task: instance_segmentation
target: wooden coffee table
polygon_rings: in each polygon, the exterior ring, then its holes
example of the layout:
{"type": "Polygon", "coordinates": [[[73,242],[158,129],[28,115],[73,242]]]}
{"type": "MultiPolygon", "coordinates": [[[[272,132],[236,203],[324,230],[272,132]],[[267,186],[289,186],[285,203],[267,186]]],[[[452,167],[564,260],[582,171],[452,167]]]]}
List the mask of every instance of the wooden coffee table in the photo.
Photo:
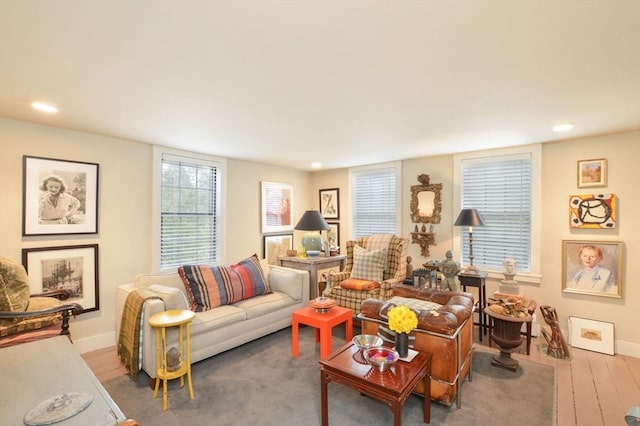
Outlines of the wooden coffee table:
{"type": "Polygon", "coordinates": [[[349,342],[338,349],[327,358],[320,361],[322,418],[322,426],[328,426],[328,396],[327,385],[332,380],[343,385],[356,390],[363,394],[383,402],[392,410],[394,417],[394,425],[399,426],[401,422],[402,411],[404,403],[420,381],[424,381],[424,423],[430,423],[430,390],[431,354],[420,352],[409,362],[399,361],[389,372],[381,373],[377,372],[364,359],[362,353],[353,343],[349,342]]]}

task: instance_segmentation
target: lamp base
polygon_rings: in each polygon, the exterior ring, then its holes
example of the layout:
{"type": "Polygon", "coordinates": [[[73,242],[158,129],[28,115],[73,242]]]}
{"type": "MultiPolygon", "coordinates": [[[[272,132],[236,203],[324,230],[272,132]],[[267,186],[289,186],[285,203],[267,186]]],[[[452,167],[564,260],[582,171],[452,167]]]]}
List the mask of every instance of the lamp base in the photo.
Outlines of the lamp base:
{"type": "Polygon", "coordinates": [[[477,275],[481,272],[473,265],[470,265],[463,271],[461,272],[464,274],[473,275],[477,275]]]}
{"type": "Polygon", "coordinates": [[[312,251],[323,251],[323,243],[321,234],[316,231],[314,232],[309,232],[304,235],[302,239],[302,244],[305,248],[307,252],[311,250],[312,251]]]}

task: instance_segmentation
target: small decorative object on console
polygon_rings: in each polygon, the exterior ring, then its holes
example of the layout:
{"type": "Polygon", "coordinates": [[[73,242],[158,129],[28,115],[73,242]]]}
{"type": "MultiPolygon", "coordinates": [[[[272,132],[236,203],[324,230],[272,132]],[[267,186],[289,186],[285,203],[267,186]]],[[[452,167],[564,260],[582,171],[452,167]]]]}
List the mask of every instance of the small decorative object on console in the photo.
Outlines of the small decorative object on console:
{"type": "Polygon", "coordinates": [[[336,302],[332,299],[322,296],[310,300],[309,305],[312,307],[319,313],[325,313],[329,311],[332,307],[336,306],[336,302]]]}

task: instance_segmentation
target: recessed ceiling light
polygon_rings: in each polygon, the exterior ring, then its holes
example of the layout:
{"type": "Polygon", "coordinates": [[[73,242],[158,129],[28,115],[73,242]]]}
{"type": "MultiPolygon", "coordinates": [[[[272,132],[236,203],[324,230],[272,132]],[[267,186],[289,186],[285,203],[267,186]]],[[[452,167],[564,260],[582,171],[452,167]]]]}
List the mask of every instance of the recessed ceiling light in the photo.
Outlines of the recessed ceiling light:
{"type": "Polygon", "coordinates": [[[564,123],[554,126],[552,130],[555,132],[564,132],[573,129],[574,125],[571,123],[564,123]]]}
{"type": "Polygon", "coordinates": [[[52,105],[41,102],[33,102],[32,105],[33,108],[43,112],[51,113],[55,113],[58,112],[58,108],[52,105]]]}
{"type": "Polygon", "coordinates": [[[317,162],[315,162],[311,164],[311,167],[314,169],[318,169],[322,167],[321,163],[317,162]]]}

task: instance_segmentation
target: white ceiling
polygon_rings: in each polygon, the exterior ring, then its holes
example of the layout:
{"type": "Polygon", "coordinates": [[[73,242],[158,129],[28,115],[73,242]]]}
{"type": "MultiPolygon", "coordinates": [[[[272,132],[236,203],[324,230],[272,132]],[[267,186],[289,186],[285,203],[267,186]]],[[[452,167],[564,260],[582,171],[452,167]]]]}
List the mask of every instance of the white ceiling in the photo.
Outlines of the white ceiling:
{"type": "Polygon", "coordinates": [[[386,1],[12,1],[0,0],[0,116],[206,153],[309,170],[312,160],[331,168],[640,129],[640,0],[386,1]],[[54,116],[39,113],[29,107],[33,100],[49,101],[61,109],[54,116]],[[567,121],[575,123],[575,130],[561,135],[551,132],[552,125],[567,121]]]}

